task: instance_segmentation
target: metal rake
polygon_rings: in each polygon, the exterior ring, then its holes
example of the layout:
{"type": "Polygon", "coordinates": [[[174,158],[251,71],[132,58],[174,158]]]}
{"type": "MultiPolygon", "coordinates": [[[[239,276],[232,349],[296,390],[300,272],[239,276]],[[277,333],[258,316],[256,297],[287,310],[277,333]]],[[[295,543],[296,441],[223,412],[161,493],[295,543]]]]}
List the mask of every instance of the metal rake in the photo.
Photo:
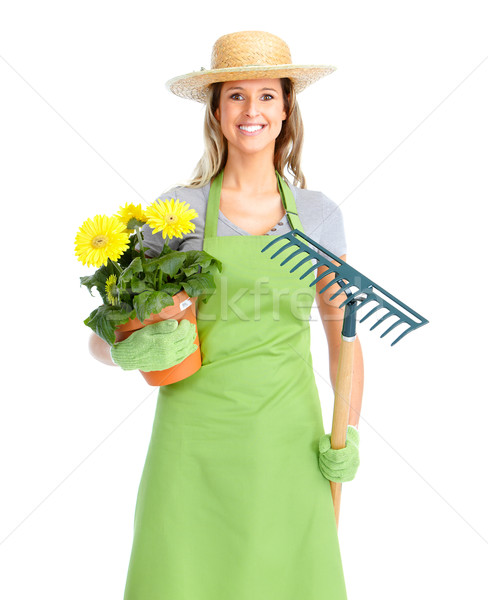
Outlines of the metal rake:
{"type": "Polygon", "coordinates": [[[281,262],[280,267],[302,253],[306,255],[290,270],[291,274],[311,259],[317,259],[317,264],[307,269],[299,278],[302,279],[319,266],[326,266],[327,270],[310,283],[310,287],[328,275],[333,273],[337,276],[321,289],[319,293],[322,293],[337,282],[342,288],[329,297],[331,301],[343,292],[347,297],[339,306],[350,305],[350,312],[351,318],[355,317],[357,310],[368,303],[374,301],[378,304],[360,319],[360,324],[383,307],[387,311],[370,329],[374,329],[390,317],[398,317],[398,321],[392,324],[381,334],[380,338],[384,337],[397,326],[405,323],[409,326],[391,343],[392,347],[407,334],[428,323],[426,319],[391,294],[332,253],[296,228],[290,232],[276,237],[260,251],[263,252],[280,241],[285,239],[289,241],[277,250],[269,259],[273,259],[281,253],[291,247],[296,245],[297,249],[281,262]],[[328,258],[323,256],[306,244],[299,240],[297,236],[301,237],[326,254],[328,258]],[[399,308],[395,307],[391,302],[395,303],[399,308]],[[332,261],[339,263],[334,265],[332,261]]]}
{"type": "MultiPolygon", "coordinates": [[[[378,304],[358,321],[362,322],[383,307],[387,311],[369,330],[376,328],[388,318],[392,316],[398,317],[398,321],[392,324],[380,337],[384,336],[403,322],[409,326],[392,342],[391,347],[408,333],[428,323],[427,320],[381,287],[296,228],[290,232],[276,237],[260,251],[263,252],[284,239],[288,241],[269,258],[272,259],[293,246],[298,248],[281,262],[280,266],[284,265],[302,253],[306,254],[289,272],[294,272],[311,259],[316,259],[317,263],[305,271],[300,277],[301,280],[320,266],[327,266],[326,270],[311,282],[310,287],[333,272],[336,276],[318,292],[322,293],[337,282],[341,288],[328,299],[332,300],[343,292],[347,298],[339,305],[344,308],[344,314],[336,380],[334,388],[334,407],[330,442],[333,449],[345,448],[351,397],[356,334],[356,313],[361,306],[373,301],[378,304]],[[300,240],[299,236],[323,252],[326,258],[300,240]]],[[[336,523],[338,527],[341,493],[341,483],[330,481],[331,493],[334,507],[336,523]]]]}

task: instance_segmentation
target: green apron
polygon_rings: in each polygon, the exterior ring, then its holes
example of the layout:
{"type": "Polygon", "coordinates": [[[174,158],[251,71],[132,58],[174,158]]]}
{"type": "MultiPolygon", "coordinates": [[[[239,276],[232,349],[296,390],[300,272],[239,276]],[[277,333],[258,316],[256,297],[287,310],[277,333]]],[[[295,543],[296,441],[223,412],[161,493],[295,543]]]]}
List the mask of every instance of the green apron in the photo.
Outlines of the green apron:
{"type": "MultiPolygon", "coordinates": [[[[160,388],[151,437],[139,488],[135,512],[133,544],[123,600],[346,600],[345,583],[329,482],[321,474],[318,464],[318,442],[324,432],[321,408],[312,365],[309,318],[315,294],[313,271],[301,281],[289,268],[279,266],[287,252],[274,260],[260,250],[270,241],[269,235],[216,236],[223,174],[222,170],[211,184],[207,208],[203,250],[223,262],[223,270],[215,276],[217,289],[207,303],[197,303],[197,319],[203,367],[189,378],[160,388]]],[[[276,171],[281,196],[292,228],[302,229],[292,192],[276,171]]]]}

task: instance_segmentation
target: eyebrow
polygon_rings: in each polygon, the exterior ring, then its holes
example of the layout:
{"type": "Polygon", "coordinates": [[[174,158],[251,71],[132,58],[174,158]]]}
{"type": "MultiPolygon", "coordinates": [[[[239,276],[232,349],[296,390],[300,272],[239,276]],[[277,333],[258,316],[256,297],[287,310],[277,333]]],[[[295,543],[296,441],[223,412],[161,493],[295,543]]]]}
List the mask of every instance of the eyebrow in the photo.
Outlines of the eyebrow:
{"type": "MultiPolygon", "coordinates": [[[[239,86],[235,86],[235,87],[228,88],[227,91],[236,90],[243,90],[244,88],[239,86]]],[[[258,91],[264,91],[268,90],[276,92],[277,91],[273,88],[266,87],[262,88],[258,91]]]]}

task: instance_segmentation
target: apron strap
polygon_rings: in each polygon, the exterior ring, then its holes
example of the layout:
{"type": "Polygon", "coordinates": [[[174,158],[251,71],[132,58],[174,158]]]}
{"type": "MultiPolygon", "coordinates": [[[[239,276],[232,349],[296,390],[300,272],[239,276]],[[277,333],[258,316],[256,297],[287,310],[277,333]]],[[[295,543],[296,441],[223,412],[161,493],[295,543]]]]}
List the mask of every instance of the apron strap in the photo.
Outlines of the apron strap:
{"type": "Polygon", "coordinates": [[[211,184],[209,194],[206,212],[206,218],[204,236],[206,238],[217,237],[217,226],[220,203],[221,190],[223,179],[223,168],[216,176],[211,184]]]}
{"type": "MultiPolygon", "coordinates": [[[[223,178],[223,168],[212,181],[210,188],[206,212],[205,230],[204,234],[205,238],[213,237],[217,237],[217,227],[220,204],[220,200],[223,178]]],[[[297,229],[304,233],[297,211],[295,199],[292,191],[276,169],[275,170],[280,194],[285,211],[292,230],[297,229]]]]}
{"type": "Polygon", "coordinates": [[[292,191],[285,181],[283,179],[277,170],[275,170],[281,197],[282,197],[283,203],[290,226],[291,230],[296,229],[304,233],[297,211],[295,199],[292,191]]]}

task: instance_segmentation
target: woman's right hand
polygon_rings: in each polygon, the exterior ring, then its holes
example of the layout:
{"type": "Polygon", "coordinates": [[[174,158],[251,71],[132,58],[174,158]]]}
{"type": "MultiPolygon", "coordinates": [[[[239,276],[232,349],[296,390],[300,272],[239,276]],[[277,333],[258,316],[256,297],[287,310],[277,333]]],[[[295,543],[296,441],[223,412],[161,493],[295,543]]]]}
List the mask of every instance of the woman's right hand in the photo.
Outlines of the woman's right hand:
{"type": "Polygon", "coordinates": [[[116,343],[109,349],[113,362],[125,370],[133,370],[137,369],[147,372],[167,369],[178,364],[198,349],[197,345],[193,343],[196,338],[196,325],[187,319],[182,319],[179,323],[174,319],[168,319],[144,327],[136,331],[123,341],[116,343]]]}

